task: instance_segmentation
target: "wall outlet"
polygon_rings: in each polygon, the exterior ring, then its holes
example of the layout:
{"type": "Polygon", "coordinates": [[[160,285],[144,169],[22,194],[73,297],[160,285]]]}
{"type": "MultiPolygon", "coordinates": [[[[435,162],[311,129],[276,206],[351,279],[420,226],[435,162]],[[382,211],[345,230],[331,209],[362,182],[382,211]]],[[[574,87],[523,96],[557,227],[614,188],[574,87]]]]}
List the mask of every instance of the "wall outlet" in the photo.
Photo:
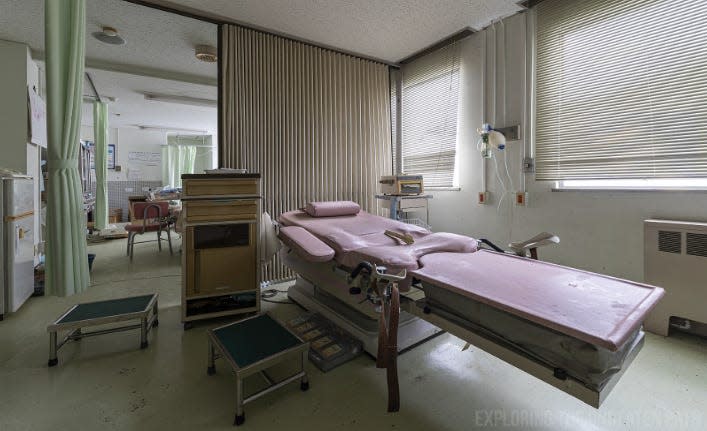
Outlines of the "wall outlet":
{"type": "Polygon", "coordinates": [[[535,162],[534,158],[530,157],[525,157],[523,160],[523,172],[527,174],[530,174],[535,173],[535,162]]]}
{"type": "Polygon", "coordinates": [[[528,194],[527,192],[518,192],[517,191],[515,200],[516,206],[527,206],[528,194]]]}
{"type": "Polygon", "coordinates": [[[125,187],[125,192],[129,193],[134,192],[134,188],[130,187],[126,188],[125,187]]]}
{"type": "Polygon", "coordinates": [[[145,192],[149,192],[151,188],[149,187],[142,187],[142,191],[145,192]]]}
{"type": "Polygon", "coordinates": [[[486,204],[488,200],[489,196],[489,192],[479,192],[478,195],[478,203],[481,204],[486,204]]]}

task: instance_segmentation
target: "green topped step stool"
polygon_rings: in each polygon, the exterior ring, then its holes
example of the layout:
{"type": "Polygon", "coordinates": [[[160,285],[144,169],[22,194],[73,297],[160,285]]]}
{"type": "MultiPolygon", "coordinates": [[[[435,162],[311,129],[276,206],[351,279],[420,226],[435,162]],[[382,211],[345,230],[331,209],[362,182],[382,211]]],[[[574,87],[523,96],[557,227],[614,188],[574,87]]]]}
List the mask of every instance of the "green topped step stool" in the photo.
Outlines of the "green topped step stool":
{"type": "Polygon", "coordinates": [[[299,379],[302,392],[308,390],[309,384],[305,368],[308,358],[309,343],[305,342],[284,327],[269,315],[265,313],[223,326],[208,330],[208,375],[215,375],[215,359],[223,357],[236,373],[236,413],[234,425],[242,425],[245,420],[243,405],[299,379]],[[299,355],[301,367],[299,371],[283,380],[276,382],[266,373],[266,369],[291,358],[299,355]],[[243,381],[246,377],[257,373],[261,374],[268,383],[269,387],[244,398],[243,381]]]}
{"type": "Polygon", "coordinates": [[[58,364],[57,352],[68,341],[77,341],[86,337],[136,329],[140,328],[140,347],[145,349],[148,345],[147,336],[152,327],[158,326],[158,296],[156,293],[147,295],[78,304],[70,308],[53,323],[47,327],[50,337],[50,354],[47,366],[51,367],[58,364]],[[88,332],[83,332],[83,328],[94,326],[105,325],[121,322],[127,322],[140,320],[140,322],[88,332]],[[66,330],[71,331],[59,344],[57,341],[57,332],[66,330]]]}

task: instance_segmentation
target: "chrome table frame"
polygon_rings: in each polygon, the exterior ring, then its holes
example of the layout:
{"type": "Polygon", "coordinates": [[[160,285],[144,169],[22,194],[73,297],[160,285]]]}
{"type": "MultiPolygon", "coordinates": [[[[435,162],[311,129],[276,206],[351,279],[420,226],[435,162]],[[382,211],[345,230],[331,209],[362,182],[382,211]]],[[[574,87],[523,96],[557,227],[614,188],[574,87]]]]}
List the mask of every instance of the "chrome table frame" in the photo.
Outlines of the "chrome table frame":
{"type": "MultiPolygon", "coordinates": [[[[154,293],[145,308],[139,311],[120,314],[109,314],[95,318],[61,323],[64,318],[80,305],[91,304],[105,301],[97,301],[74,305],[46,328],[50,336],[50,349],[48,366],[52,367],[58,364],[57,351],[69,341],[78,341],[82,338],[136,329],[140,328],[140,349],[148,347],[147,335],[152,328],[158,326],[158,294],[154,293]],[[87,332],[83,332],[83,328],[135,320],[139,319],[140,323],[121,326],[87,332]],[[70,330],[61,342],[57,342],[57,332],[70,330]]],[[[118,300],[129,298],[119,298],[118,300]]]]}
{"type": "MultiPolygon", "coordinates": [[[[296,338],[299,344],[256,361],[248,365],[241,367],[230,354],[220,338],[216,335],[215,331],[249,320],[259,318],[265,315],[273,317],[267,312],[208,330],[208,362],[207,375],[214,375],[216,371],[215,366],[215,359],[223,358],[231,367],[236,375],[236,414],[233,425],[241,425],[245,422],[244,405],[299,379],[301,391],[307,391],[309,387],[308,376],[305,368],[308,361],[309,342],[305,342],[293,332],[273,318],[278,325],[296,338]],[[266,369],[284,361],[292,354],[299,354],[301,358],[300,371],[278,382],[273,379],[266,373],[266,369]],[[243,385],[243,380],[254,374],[260,374],[268,384],[267,387],[247,397],[244,396],[243,385]]],[[[267,336],[267,334],[255,334],[255,336],[267,336]]]]}

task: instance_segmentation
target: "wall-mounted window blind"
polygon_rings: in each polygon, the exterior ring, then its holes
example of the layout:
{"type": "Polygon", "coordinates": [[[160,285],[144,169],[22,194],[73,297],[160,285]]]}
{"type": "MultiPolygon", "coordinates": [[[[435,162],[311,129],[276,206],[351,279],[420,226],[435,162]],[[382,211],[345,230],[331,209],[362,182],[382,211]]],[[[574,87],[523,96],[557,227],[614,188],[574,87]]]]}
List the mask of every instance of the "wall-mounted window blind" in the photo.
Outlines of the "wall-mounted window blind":
{"type": "Polygon", "coordinates": [[[426,187],[453,187],[457,138],[457,123],[459,96],[460,62],[460,49],[458,41],[402,66],[402,162],[403,172],[410,174],[423,174],[426,187]]]}
{"type": "Polygon", "coordinates": [[[707,2],[700,0],[588,0],[584,1],[546,0],[537,6],[536,109],[536,178],[540,180],[707,177],[707,13],[707,2]]]}
{"type": "Polygon", "coordinates": [[[397,84],[400,77],[400,71],[396,69],[390,68],[390,110],[391,132],[391,140],[392,146],[391,150],[392,156],[392,172],[397,174],[399,170],[398,161],[398,150],[400,143],[398,137],[398,91],[398,86],[397,84]]]}

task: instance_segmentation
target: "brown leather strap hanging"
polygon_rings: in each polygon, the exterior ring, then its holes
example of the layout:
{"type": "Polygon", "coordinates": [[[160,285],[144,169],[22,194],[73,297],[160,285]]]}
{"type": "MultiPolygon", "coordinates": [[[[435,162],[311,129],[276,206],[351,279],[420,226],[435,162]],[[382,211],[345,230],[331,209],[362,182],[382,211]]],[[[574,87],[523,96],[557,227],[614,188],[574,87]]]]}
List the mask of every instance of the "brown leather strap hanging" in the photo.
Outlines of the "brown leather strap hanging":
{"type": "Polygon", "coordinates": [[[377,365],[378,368],[386,368],[388,392],[388,412],[399,412],[400,404],[399,383],[397,369],[397,335],[399,323],[400,307],[399,291],[396,283],[392,283],[390,295],[390,298],[386,298],[382,291],[376,286],[377,292],[382,301],[379,322],[379,331],[377,365]]]}

